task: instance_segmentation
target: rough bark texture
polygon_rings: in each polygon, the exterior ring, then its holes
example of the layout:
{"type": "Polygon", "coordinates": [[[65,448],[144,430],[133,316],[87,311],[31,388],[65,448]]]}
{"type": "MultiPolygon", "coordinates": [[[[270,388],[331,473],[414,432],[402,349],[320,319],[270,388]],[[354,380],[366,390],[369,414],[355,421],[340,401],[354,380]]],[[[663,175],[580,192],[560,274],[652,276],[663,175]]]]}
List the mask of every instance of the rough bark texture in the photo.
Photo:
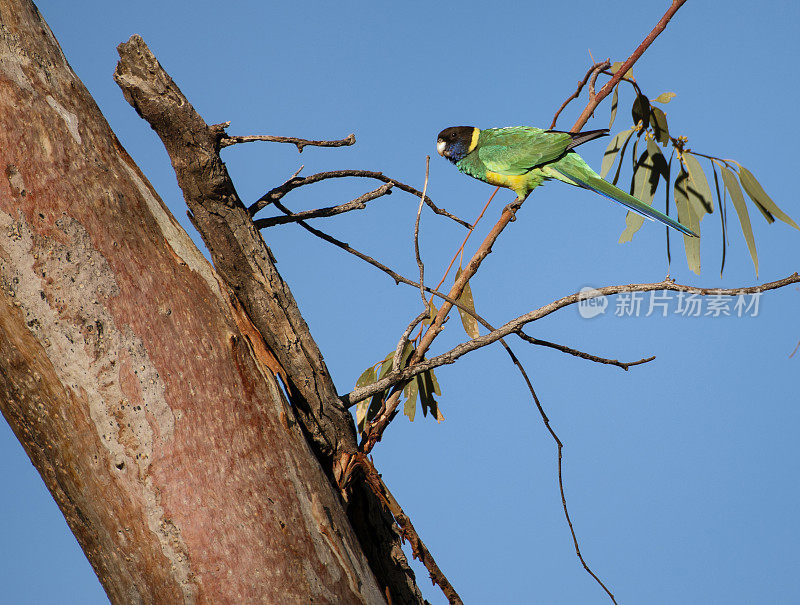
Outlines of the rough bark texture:
{"type": "MultiPolygon", "coordinates": [[[[236,297],[187,237],[116,139],[87,91],[69,66],[51,32],[29,0],[0,0],[0,409],[48,486],[113,602],[287,602],[376,603],[384,600],[334,489],[315,458],[269,367],[278,367],[267,346],[236,297]]],[[[325,369],[315,365],[304,388],[315,391],[314,377],[325,369]]],[[[282,333],[278,343],[292,339],[282,333]]]]}
{"type": "MultiPolygon", "coordinates": [[[[286,381],[294,410],[323,467],[333,480],[348,464],[357,447],[355,428],[352,417],[341,401],[319,350],[288,287],[277,271],[272,254],[239,197],[219,155],[223,126],[208,126],[163,68],[140,37],[135,36],[118,47],[120,58],[114,76],[128,101],[156,132],[166,147],[193,221],[208,247],[216,268],[233,291],[279,363],[276,370],[286,381]]],[[[353,485],[347,512],[379,583],[387,588],[393,603],[418,603],[424,601],[405,557],[391,515],[362,481],[353,485]]]]}

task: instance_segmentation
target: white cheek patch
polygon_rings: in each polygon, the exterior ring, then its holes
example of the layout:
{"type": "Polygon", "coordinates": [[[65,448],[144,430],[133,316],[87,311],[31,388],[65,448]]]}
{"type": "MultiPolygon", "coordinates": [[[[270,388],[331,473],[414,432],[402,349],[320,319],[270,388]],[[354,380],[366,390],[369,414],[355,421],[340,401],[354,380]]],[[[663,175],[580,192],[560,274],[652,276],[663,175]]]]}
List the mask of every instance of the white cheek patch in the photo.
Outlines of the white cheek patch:
{"type": "Polygon", "coordinates": [[[440,139],[437,143],[437,151],[439,155],[444,156],[445,146],[446,148],[446,142],[440,139]]]}

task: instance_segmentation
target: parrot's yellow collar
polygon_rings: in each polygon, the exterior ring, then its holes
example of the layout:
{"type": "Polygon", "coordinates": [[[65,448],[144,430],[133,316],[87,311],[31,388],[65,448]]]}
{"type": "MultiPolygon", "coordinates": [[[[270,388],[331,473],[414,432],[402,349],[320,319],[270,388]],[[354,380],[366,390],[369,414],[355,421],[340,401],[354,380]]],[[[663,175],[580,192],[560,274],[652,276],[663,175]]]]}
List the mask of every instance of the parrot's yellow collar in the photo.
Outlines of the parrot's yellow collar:
{"type": "Polygon", "coordinates": [[[471,153],[476,147],[478,143],[478,139],[480,134],[480,129],[473,127],[472,135],[469,147],[467,153],[471,153]]]}

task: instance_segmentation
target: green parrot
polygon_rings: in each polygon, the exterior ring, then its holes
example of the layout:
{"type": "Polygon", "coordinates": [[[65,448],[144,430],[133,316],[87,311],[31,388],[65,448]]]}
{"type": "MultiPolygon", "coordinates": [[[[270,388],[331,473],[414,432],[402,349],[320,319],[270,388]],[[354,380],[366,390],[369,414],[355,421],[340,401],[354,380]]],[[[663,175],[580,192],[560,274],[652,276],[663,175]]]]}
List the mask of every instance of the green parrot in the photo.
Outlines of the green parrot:
{"type": "Polygon", "coordinates": [[[607,129],[573,133],[522,126],[484,129],[468,126],[448,127],[438,134],[437,152],[455,164],[459,171],[489,184],[512,189],[521,201],[534,189],[546,180],[554,179],[593,191],[617,202],[650,220],[655,219],[689,236],[699,237],[683,225],[604,180],[572,149],[577,146],[607,134],[607,129]]]}

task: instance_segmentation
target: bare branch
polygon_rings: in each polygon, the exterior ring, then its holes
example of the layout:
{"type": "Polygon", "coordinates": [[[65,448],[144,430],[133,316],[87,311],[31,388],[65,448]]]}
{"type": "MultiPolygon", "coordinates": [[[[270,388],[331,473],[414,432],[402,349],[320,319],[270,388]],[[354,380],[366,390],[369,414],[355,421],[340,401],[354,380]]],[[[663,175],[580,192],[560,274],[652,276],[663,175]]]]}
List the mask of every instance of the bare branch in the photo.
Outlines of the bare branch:
{"type": "Polygon", "coordinates": [[[267,142],[290,143],[295,145],[301,154],[305,146],[330,147],[352,146],[356,141],[355,135],[352,133],[345,138],[340,140],[308,140],[299,138],[264,135],[234,136],[223,134],[219,144],[221,148],[237,144],[262,141],[267,142]]]}
{"type": "Polygon", "coordinates": [[[268,228],[273,226],[296,222],[307,219],[318,218],[325,218],[334,216],[355,210],[365,209],[367,203],[385,195],[391,194],[393,183],[388,183],[378,188],[348,202],[343,204],[312,210],[298,212],[288,215],[259,219],[254,221],[256,228],[261,229],[268,228]]]}
{"type": "MultiPolygon", "coordinates": [[[[449,351],[424,361],[411,363],[405,369],[389,373],[382,379],[370,385],[356,389],[341,398],[345,405],[350,406],[366,398],[395,384],[405,381],[418,374],[442,365],[451,364],[467,353],[493,343],[510,334],[518,331],[526,324],[544,317],[560,309],[578,302],[585,296],[581,293],[575,293],[552,302],[510,321],[494,331],[458,345],[449,351]]],[[[657,291],[661,290],[683,292],[705,296],[737,296],[747,294],[754,294],[776,289],[795,283],[800,283],[800,274],[794,273],[786,278],[761,285],[733,289],[711,288],[701,288],[678,284],[668,278],[661,282],[612,286],[596,289],[596,296],[635,292],[657,291]]]]}
{"type": "MultiPolygon", "coordinates": [[[[281,185],[267,192],[247,209],[252,216],[262,209],[280,199],[294,189],[307,185],[329,179],[355,177],[376,179],[385,183],[391,183],[394,187],[418,197],[422,197],[422,193],[410,186],[395,179],[386,176],[380,172],[360,170],[340,170],[319,173],[304,177],[297,177],[290,179],[281,185]]],[[[435,205],[429,197],[425,196],[424,201],[435,213],[449,218],[469,229],[469,224],[463,220],[435,205]]]]}
{"type": "Polygon", "coordinates": [[[430,156],[426,156],[426,162],[425,177],[423,191],[417,213],[416,218],[413,237],[414,244],[415,256],[419,270],[419,275],[420,293],[423,303],[427,308],[428,301],[425,297],[424,286],[424,265],[421,259],[419,244],[419,229],[421,216],[421,212],[428,184],[429,176],[429,172],[430,156]]]}
{"type": "Polygon", "coordinates": [[[372,462],[366,454],[355,454],[351,459],[345,472],[344,485],[352,481],[357,471],[363,473],[365,482],[378,498],[391,513],[400,529],[401,536],[410,543],[413,556],[424,564],[433,583],[439,586],[451,605],[463,605],[463,601],[438,566],[429,550],[419,536],[411,521],[388,488],[372,462]]]}
{"type": "Polygon", "coordinates": [[[631,362],[621,362],[615,359],[614,360],[601,357],[591,354],[559,344],[529,336],[520,329],[515,332],[520,338],[532,344],[551,348],[584,359],[603,364],[613,365],[621,368],[626,371],[633,366],[640,365],[655,360],[655,356],[650,357],[631,362]]]}
{"type": "Polygon", "coordinates": [[[579,82],[575,92],[565,100],[554,116],[549,128],[554,130],[558,117],[571,101],[578,98],[589,80],[590,77],[593,77],[593,84],[596,79],[598,71],[603,71],[612,65],[609,58],[606,61],[593,64],[586,73],[583,79],[579,82]]]}
{"type": "Polygon", "coordinates": [[[572,128],[572,132],[578,132],[586,123],[593,113],[595,109],[599,104],[613,89],[616,85],[658,36],[663,32],[670,20],[681,6],[687,1],[685,0],[673,0],[670,7],[652,30],[643,41],[602,88],[595,98],[590,100],[575,123],[572,128]]]}
{"type": "Polygon", "coordinates": [[[600,579],[589,567],[581,554],[576,534],[569,513],[566,500],[563,479],[562,456],[563,444],[551,426],[550,421],[541,404],[526,371],[519,360],[507,344],[501,340],[505,349],[521,373],[531,394],[533,400],[539,412],[544,424],[557,446],[557,457],[558,479],[560,493],[563,511],[571,533],[576,554],[585,570],[589,573],[608,595],[613,603],[617,603],[614,596],[604,583],[600,579]]]}
{"type": "MultiPolygon", "coordinates": [[[[387,266],[366,254],[359,251],[353,248],[348,244],[339,240],[328,234],[307,224],[305,221],[299,220],[297,224],[312,234],[324,240],[357,257],[380,270],[388,275],[398,284],[402,283],[416,288],[420,288],[420,284],[398,273],[387,266]]],[[[442,299],[448,303],[476,317],[479,321],[483,321],[480,317],[453,298],[427,286],[423,286],[425,291],[442,299]]],[[[293,216],[293,213],[279,202],[274,202],[275,207],[289,216],[293,216]]]]}
{"type": "MultiPolygon", "coordinates": [[[[505,208],[499,220],[487,235],[470,261],[456,280],[448,294],[451,299],[457,300],[460,296],[469,279],[477,272],[482,262],[491,251],[493,244],[508,224],[514,220],[516,212],[522,205],[525,199],[519,199],[505,208]]],[[[394,416],[400,399],[400,390],[395,390],[386,401],[385,408],[371,424],[359,447],[363,452],[368,453],[380,439],[387,426],[394,416]]],[[[440,308],[434,320],[423,336],[409,361],[409,366],[417,367],[433,341],[441,331],[453,304],[445,301],[440,308]]]]}

